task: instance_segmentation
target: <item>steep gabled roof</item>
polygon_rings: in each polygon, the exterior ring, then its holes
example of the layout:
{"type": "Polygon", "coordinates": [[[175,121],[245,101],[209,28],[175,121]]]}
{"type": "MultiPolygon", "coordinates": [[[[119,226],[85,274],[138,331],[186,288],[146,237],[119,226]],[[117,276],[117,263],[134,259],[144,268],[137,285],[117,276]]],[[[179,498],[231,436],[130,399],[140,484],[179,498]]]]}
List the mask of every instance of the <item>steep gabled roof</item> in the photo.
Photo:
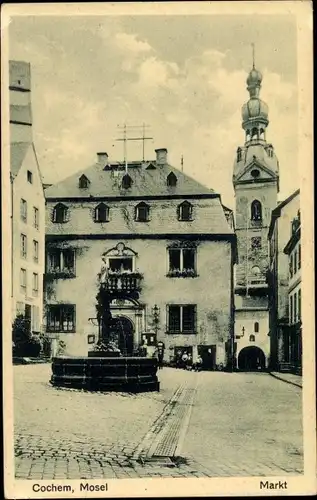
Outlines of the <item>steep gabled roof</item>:
{"type": "Polygon", "coordinates": [[[278,203],[277,207],[273,209],[271,215],[271,219],[268,234],[268,239],[270,239],[272,235],[276,220],[281,216],[281,210],[297,196],[300,194],[300,189],[298,189],[290,195],[284,200],[278,203]]]}
{"type": "Polygon", "coordinates": [[[10,170],[13,177],[14,178],[15,178],[19,171],[21,167],[27,152],[32,143],[29,142],[13,142],[10,146],[10,170]]]}
{"type": "Polygon", "coordinates": [[[157,165],[155,161],[145,163],[131,162],[128,166],[128,173],[132,180],[131,188],[127,189],[122,189],[121,184],[122,178],[125,172],[123,167],[119,164],[113,163],[104,168],[101,164],[97,163],[85,170],[74,174],[52,186],[47,188],[45,193],[47,199],[69,198],[69,199],[97,197],[121,198],[130,197],[177,195],[186,197],[188,195],[199,195],[203,194],[210,195],[215,194],[214,190],[209,189],[187,175],[168,164],[162,165],[157,165]],[[78,185],[78,179],[84,173],[90,180],[89,186],[83,194],[78,185]],[[172,187],[167,186],[167,175],[172,172],[177,176],[177,185],[172,187]],[[146,169],[151,164],[157,168],[146,169]]]}

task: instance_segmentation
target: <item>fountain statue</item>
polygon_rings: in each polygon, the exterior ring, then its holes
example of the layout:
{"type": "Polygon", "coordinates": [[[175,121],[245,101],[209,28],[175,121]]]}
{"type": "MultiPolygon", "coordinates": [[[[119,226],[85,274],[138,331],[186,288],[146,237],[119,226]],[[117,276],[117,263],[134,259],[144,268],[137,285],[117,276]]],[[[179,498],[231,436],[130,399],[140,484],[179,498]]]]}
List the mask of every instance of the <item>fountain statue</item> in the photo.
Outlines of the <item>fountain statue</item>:
{"type": "Polygon", "coordinates": [[[108,271],[102,270],[99,277],[99,289],[96,298],[96,309],[98,325],[98,340],[93,350],[88,352],[88,356],[67,357],[63,356],[53,358],[51,384],[55,386],[72,387],[89,390],[108,391],[122,391],[135,392],[156,391],[160,390],[157,375],[157,358],[152,358],[122,354],[118,348],[115,323],[111,313],[111,302],[115,299],[135,298],[139,293],[136,280],[141,278],[134,273],[123,276],[111,276],[108,271]]]}

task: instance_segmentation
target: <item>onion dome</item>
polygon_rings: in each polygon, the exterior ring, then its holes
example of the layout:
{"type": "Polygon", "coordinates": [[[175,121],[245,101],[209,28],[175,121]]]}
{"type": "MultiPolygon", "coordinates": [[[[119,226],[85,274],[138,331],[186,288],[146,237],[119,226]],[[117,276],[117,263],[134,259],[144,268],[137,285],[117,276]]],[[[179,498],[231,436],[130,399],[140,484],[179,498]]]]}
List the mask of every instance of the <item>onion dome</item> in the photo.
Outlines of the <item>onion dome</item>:
{"type": "Polygon", "coordinates": [[[247,82],[248,87],[250,86],[257,85],[261,85],[262,79],[263,78],[261,72],[254,68],[249,73],[246,83],[247,82]]]}
{"type": "Polygon", "coordinates": [[[257,118],[261,119],[268,120],[268,107],[266,103],[260,99],[258,98],[251,98],[249,101],[242,106],[242,118],[243,122],[247,121],[251,119],[257,119],[257,118]]]}

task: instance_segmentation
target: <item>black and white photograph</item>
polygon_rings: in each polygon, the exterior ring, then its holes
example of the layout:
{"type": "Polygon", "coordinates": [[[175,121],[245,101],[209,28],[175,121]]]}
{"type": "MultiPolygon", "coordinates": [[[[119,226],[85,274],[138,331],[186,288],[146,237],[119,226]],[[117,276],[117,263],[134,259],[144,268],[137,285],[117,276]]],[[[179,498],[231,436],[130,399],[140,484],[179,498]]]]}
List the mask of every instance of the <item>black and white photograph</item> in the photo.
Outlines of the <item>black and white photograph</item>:
{"type": "Polygon", "coordinates": [[[178,496],[314,494],[316,486],[314,343],[312,100],[312,6],[310,2],[157,2],[6,5],[2,13],[2,124],[2,132],[3,262],[5,397],[5,484],[7,498],[178,496]]]}

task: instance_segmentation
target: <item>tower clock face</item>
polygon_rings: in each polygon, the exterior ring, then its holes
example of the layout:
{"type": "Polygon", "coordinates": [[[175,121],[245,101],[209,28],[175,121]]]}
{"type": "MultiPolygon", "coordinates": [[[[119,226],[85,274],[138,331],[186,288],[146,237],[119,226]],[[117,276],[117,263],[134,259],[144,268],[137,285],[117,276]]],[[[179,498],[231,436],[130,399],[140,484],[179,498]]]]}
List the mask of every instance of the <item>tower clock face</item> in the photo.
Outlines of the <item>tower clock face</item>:
{"type": "Polygon", "coordinates": [[[254,178],[258,178],[260,175],[260,171],[257,169],[253,169],[251,172],[251,176],[254,178]]]}

